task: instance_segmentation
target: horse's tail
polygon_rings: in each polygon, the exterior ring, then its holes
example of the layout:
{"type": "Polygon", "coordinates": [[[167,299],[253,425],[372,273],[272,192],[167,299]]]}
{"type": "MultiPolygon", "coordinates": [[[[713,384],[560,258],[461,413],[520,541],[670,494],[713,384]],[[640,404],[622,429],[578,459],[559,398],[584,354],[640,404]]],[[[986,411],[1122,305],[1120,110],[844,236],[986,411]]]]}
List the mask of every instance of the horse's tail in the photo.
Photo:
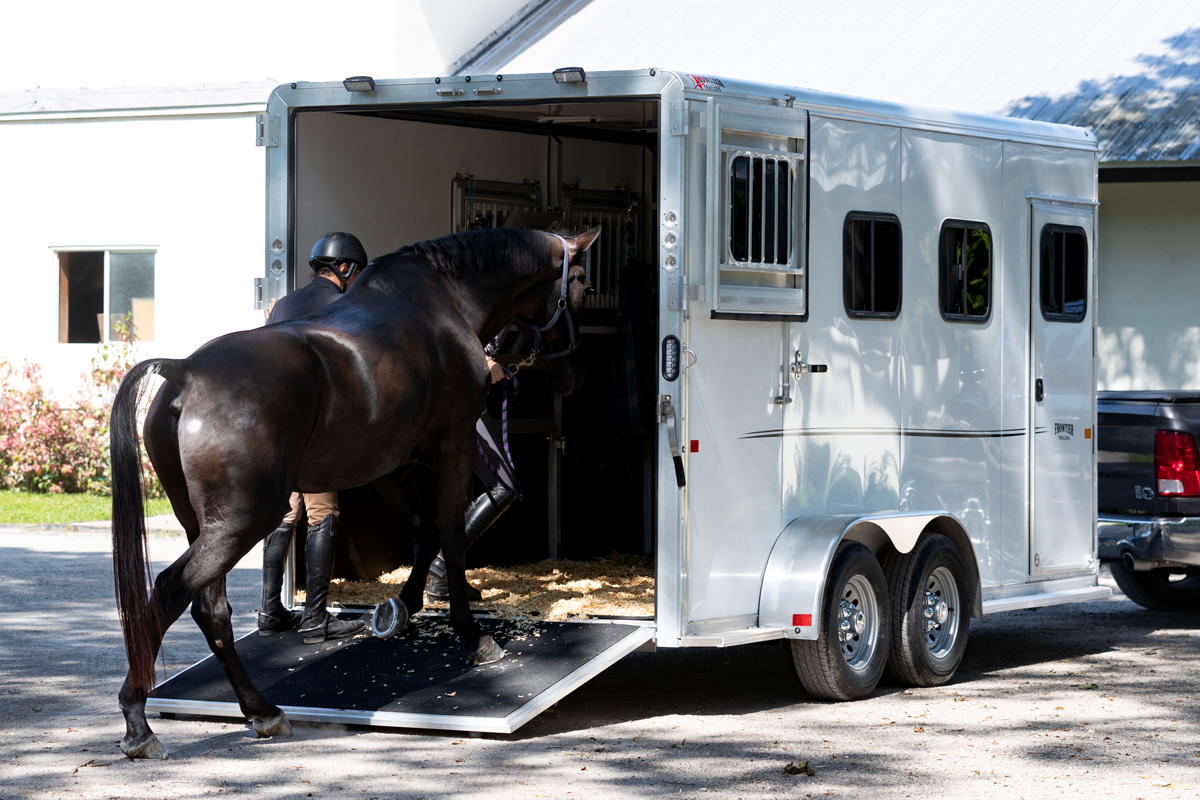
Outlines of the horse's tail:
{"type": "Polygon", "coordinates": [[[160,374],[181,387],[186,380],[189,365],[187,360],[151,359],[138,363],[123,378],[113,404],[110,423],[110,450],[111,460],[113,569],[118,612],[125,642],[132,686],[136,689],[150,690],[154,684],[154,647],[150,630],[158,622],[156,609],[151,606],[150,595],[153,579],[150,566],[141,480],[141,458],[137,425],[137,410],[142,380],[150,374],[160,374]]]}

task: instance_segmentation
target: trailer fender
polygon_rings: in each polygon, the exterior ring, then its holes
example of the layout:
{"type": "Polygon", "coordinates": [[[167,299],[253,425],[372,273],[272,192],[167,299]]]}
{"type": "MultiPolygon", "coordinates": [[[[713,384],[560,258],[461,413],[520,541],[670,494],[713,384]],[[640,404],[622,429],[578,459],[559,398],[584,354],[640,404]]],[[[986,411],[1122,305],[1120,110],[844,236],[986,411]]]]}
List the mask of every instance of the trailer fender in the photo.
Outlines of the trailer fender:
{"type": "Polygon", "coordinates": [[[820,633],[820,612],[826,578],[835,550],[844,539],[861,542],[879,556],[888,545],[903,553],[910,552],[925,531],[937,532],[947,536],[960,552],[972,586],[972,617],[982,616],[982,601],[977,562],[969,539],[960,522],[948,513],[939,511],[895,514],[853,515],[802,518],[792,521],[779,536],[769,556],[760,593],[759,627],[783,629],[786,638],[816,640],[820,633]]]}

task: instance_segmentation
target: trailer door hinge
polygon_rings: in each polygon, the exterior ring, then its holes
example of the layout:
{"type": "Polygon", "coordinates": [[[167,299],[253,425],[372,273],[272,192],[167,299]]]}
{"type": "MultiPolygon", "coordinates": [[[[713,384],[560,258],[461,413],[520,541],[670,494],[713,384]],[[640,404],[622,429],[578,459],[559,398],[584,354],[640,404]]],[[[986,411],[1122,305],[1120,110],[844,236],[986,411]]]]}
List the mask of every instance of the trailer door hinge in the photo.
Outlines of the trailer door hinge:
{"type": "Polygon", "coordinates": [[[688,134],[688,119],[686,109],[686,103],[682,98],[669,104],[668,112],[669,130],[671,136],[683,136],[688,134]]]}
{"type": "Polygon", "coordinates": [[[279,145],[280,131],[280,114],[261,113],[256,115],[256,146],[274,147],[279,145]]]}

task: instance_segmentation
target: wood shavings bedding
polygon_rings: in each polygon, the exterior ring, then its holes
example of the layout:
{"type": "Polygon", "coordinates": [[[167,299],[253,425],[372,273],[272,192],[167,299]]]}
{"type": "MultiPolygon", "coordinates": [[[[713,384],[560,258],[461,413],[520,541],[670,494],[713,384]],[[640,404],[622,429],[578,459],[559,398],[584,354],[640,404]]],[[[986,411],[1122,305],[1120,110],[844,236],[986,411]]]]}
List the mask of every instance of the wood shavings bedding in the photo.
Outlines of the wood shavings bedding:
{"type": "MultiPolygon", "coordinates": [[[[654,615],[654,574],[652,557],[615,554],[592,561],[546,561],[509,567],[488,567],[467,571],[468,581],[483,593],[483,601],[471,604],[475,611],[489,611],[492,616],[508,619],[530,618],[557,621],[576,617],[599,616],[650,617],[654,615]]],[[[331,582],[329,600],[332,605],[372,606],[397,595],[409,575],[410,567],[405,566],[380,576],[376,581],[348,581],[339,579],[331,582]]],[[[446,610],[449,604],[426,601],[426,608],[446,610]]],[[[297,593],[297,602],[303,602],[303,591],[297,593]]]]}

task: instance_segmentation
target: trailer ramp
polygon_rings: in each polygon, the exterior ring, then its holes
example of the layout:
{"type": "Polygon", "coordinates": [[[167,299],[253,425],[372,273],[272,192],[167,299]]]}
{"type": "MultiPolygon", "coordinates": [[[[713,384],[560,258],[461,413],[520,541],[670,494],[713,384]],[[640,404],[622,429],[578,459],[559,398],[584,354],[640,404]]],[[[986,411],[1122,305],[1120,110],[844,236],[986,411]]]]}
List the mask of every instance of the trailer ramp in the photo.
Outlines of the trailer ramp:
{"type": "MultiPolygon", "coordinates": [[[[294,630],[268,638],[252,633],[237,640],[237,652],[258,689],[293,720],[375,726],[509,734],[632,651],[652,640],[656,629],[651,623],[619,621],[519,622],[481,618],[478,623],[507,653],[501,662],[475,667],[465,661],[461,643],[442,615],[417,614],[402,633],[385,640],[366,635],[306,646],[294,630]]],[[[229,683],[212,655],[158,685],[146,704],[147,711],[244,719],[229,683]]]]}

